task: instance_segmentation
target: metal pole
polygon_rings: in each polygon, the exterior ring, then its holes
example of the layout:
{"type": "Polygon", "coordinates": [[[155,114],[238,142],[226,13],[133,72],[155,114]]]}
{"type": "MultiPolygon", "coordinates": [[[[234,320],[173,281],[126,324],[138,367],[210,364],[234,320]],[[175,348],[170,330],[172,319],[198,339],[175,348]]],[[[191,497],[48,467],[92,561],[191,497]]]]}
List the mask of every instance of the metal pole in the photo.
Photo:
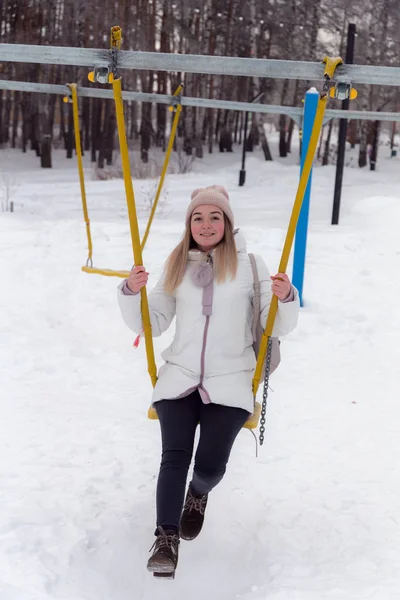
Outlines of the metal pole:
{"type": "Polygon", "coordinates": [[[239,186],[243,186],[245,182],[246,176],[245,166],[246,152],[247,136],[248,122],[248,118],[249,114],[246,110],[245,116],[244,135],[243,143],[242,162],[242,167],[239,174],[239,186]]]}
{"type": "MultiPolygon", "coordinates": [[[[303,306],[303,289],[306,249],[310,195],[312,176],[312,170],[311,170],[296,230],[296,235],[294,253],[293,273],[292,280],[299,293],[300,305],[303,306]]],[[[315,88],[312,88],[306,92],[304,107],[304,122],[302,144],[301,163],[300,167],[302,173],[310,140],[318,104],[319,94],[315,88]]]]}
{"type": "MultiPolygon", "coordinates": [[[[347,130],[347,119],[341,119],[339,125],[338,149],[335,182],[332,218],[331,224],[336,226],[339,222],[341,195],[346,142],[347,130]]],[[[348,27],[346,57],[346,64],[352,64],[354,59],[354,48],[355,42],[356,26],[354,23],[350,23],[348,27]]],[[[342,101],[342,110],[348,111],[349,107],[349,98],[342,101]]]]}
{"type": "MultiPolygon", "coordinates": [[[[249,113],[247,110],[245,114],[244,138],[243,142],[242,161],[242,167],[240,171],[239,178],[239,186],[243,186],[245,182],[246,176],[245,166],[246,154],[247,145],[246,144],[247,140],[247,136],[248,122],[249,113]]],[[[264,96],[264,92],[260,92],[249,102],[252,104],[257,102],[264,96]]]]}

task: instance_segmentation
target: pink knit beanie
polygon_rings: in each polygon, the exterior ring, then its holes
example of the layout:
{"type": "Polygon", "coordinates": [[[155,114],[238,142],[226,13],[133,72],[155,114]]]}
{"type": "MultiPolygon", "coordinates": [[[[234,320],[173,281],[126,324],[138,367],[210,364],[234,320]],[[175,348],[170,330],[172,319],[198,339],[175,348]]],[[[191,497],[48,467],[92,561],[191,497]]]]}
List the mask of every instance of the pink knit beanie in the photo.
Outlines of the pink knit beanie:
{"type": "Polygon", "coordinates": [[[195,208],[202,205],[214,205],[222,210],[230,222],[233,230],[234,226],[234,217],[233,212],[230,206],[228,193],[224,187],[219,185],[213,185],[205,188],[199,188],[193,191],[191,195],[191,202],[188,207],[186,214],[186,224],[190,223],[191,216],[195,208]]]}

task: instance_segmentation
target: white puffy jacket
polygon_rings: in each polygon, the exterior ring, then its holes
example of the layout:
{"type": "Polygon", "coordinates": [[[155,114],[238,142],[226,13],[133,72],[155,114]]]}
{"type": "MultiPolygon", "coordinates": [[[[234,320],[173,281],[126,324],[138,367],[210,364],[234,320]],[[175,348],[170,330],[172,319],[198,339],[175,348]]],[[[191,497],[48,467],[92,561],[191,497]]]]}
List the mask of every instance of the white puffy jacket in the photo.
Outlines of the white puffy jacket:
{"type": "MultiPolygon", "coordinates": [[[[161,353],[165,364],[160,368],[157,383],[154,389],[152,402],[163,399],[171,399],[186,395],[188,391],[198,388],[211,402],[253,411],[252,379],[256,361],[252,345],[253,341],[251,327],[252,317],[253,275],[243,236],[239,232],[234,236],[238,250],[238,269],[236,278],[232,280],[228,277],[224,283],[213,283],[212,315],[208,317],[203,314],[203,288],[198,287],[192,282],[190,271],[193,266],[204,259],[204,255],[198,251],[190,251],[186,273],[180,285],[171,296],[163,290],[163,276],[148,296],[153,337],[160,336],[170,325],[176,315],[176,328],[173,343],[161,353]]],[[[118,289],[118,300],[123,319],[128,327],[137,334],[142,331],[141,305],[140,294],[124,295],[122,283],[118,289]]],[[[299,309],[298,293],[295,289],[295,300],[285,303],[279,302],[273,336],[280,337],[290,333],[297,324],[299,309]]],[[[261,291],[261,326],[265,326],[272,294],[270,274],[262,258],[256,255],[261,291]]]]}

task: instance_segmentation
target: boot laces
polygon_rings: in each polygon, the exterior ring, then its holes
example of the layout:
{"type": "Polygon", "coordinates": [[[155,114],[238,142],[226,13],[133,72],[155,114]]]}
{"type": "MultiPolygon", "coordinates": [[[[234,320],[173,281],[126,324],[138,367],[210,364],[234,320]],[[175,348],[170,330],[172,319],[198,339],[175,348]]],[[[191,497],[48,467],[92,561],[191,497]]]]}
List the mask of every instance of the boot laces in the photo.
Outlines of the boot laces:
{"type": "Polygon", "coordinates": [[[200,496],[195,496],[190,488],[184,509],[189,511],[189,512],[193,510],[198,512],[202,515],[204,515],[206,506],[207,498],[207,493],[200,496]]]}
{"type": "Polygon", "coordinates": [[[158,534],[155,541],[150,549],[150,553],[153,549],[158,550],[162,548],[169,548],[176,554],[177,549],[177,545],[179,541],[178,535],[175,533],[167,533],[160,525],[158,528],[158,534]]]}

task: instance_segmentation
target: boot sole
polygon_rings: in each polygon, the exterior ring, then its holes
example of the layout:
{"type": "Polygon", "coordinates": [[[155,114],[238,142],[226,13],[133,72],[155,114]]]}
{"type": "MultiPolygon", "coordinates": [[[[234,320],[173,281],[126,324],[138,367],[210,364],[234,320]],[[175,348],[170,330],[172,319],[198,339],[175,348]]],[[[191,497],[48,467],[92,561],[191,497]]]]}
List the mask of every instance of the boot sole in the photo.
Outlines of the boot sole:
{"type": "Polygon", "coordinates": [[[153,575],[155,578],[169,580],[173,580],[175,577],[175,569],[173,572],[169,573],[154,572],[153,575]]]}
{"type": "Polygon", "coordinates": [[[153,564],[155,565],[149,564],[147,566],[147,570],[150,572],[154,573],[165,574],[167,575],[174,572],[176,568],[176,567],[172,562],[169,564],[153,564]]]}
{"type": "Polygon", "coordinates": [[[200,532],[194,536],[191,537],[187,536],[185,536],[181,531],[180,536],[180,538],[186,541],[192,541],[197,538],[200,533],[200,532]]]}

